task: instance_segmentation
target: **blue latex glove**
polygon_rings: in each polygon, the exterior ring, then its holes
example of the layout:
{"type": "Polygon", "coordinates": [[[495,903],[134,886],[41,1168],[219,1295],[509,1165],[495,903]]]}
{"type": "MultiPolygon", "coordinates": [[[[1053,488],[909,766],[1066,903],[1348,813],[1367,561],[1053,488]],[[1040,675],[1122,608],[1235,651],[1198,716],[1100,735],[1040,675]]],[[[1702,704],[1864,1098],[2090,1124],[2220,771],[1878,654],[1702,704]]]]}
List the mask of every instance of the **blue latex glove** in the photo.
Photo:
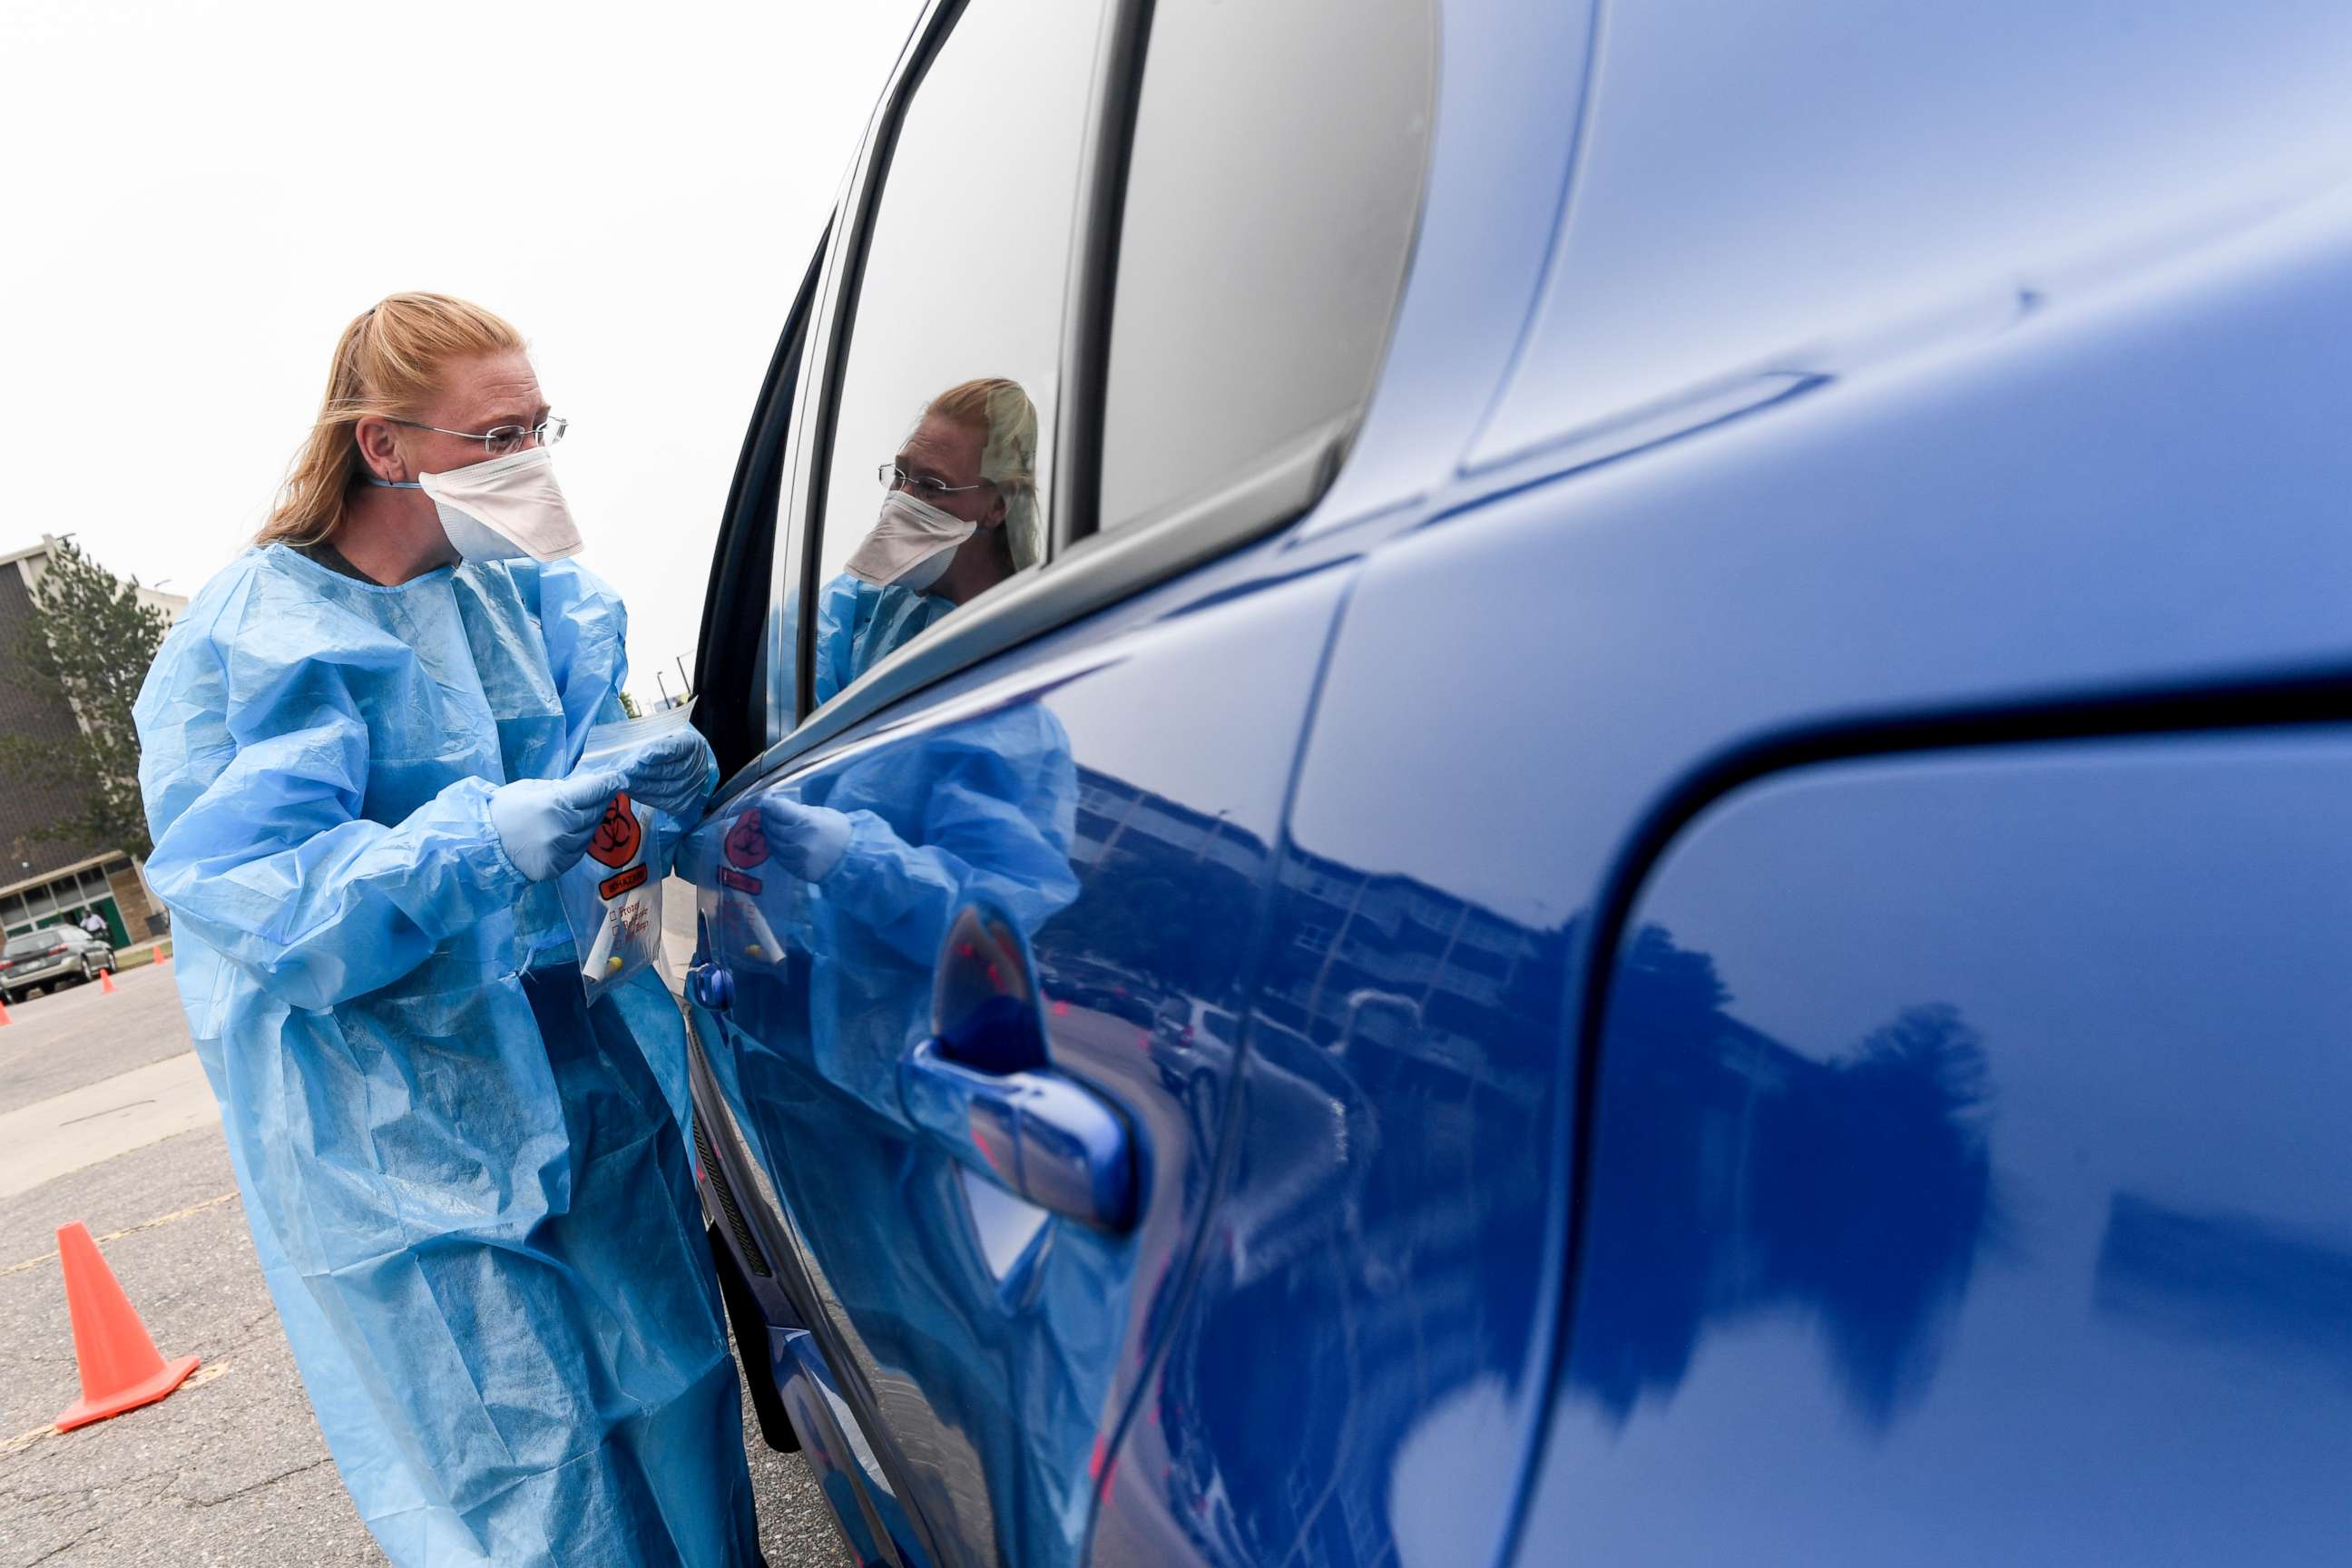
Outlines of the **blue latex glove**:
{"type": "Polygon", "coordinates": [[[696,821],[718,780],[718,765],[710,747],[699,732],[688,729],[664,735],[626,757],[623,764],[627,773],[632,798],[645,803],[684,824],[696,821]]]}
{"type": "Polygon", "coordinates": [[[829,807],[806,805],[772,793],[761,802],[761,819],[772,862],[792,875],[811,882],[823,881],[838,865],[852,837],[853,824],[849,816],[829,807]]]}
{"type": "Polygon", "coordinates": [[[532,881],[544,881],[562,874],[580,860],[615,794],[630,787],[629,778],[618,769],[601,768],[559,780],[520,780],[494,789],[487,805],[490,821],[511,861],[532,881]]]}

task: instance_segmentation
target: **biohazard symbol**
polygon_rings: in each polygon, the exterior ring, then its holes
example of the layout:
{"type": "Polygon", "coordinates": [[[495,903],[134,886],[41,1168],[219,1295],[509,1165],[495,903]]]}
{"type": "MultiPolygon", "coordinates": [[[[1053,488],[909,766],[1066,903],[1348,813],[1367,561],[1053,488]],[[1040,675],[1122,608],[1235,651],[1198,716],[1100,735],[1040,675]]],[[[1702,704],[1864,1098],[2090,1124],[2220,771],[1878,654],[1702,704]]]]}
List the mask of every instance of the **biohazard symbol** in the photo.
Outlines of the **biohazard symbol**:
{"type": "Polygon", "coordinates": [[[736,867],[749,868],[764,863],[770,852],[757,810],[752,808],[742,813],[726,836],[723,847],[727,859],[736,867]]]}
{"type": "Polygon", "coordinates": [[[771,852],[756,808],[741,813],[723,840],[723,854],[730,864],[718,868],[718,879],[722,885],[740,892],[756,895],[763,890],[763,881],[736,868],[751,868],[763,864],[771,852]]]}
{"type": "Polygon", "coordinates": [[[642,828],[633,811],[628,794],[625,790],[615,793],[586,851],[592,858],[607,867],[620,868],[636,857],[642,844],[642,828]]]}

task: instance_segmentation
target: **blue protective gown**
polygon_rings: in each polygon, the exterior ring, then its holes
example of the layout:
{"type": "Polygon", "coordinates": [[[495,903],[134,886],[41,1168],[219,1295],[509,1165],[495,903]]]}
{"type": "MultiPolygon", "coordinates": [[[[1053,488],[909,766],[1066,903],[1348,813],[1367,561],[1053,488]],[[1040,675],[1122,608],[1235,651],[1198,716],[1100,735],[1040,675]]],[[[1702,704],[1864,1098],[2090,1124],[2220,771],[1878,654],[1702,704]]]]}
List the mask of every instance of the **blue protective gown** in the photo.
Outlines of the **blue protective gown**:
{"type": "Polygon", "coordinates": [[[344,577],[281,545],[247,551],[206,586],[167,637],[136,706],[155,885],[174,915],[178,982],[196,1047],[215,1094],[260,1261],[325,1436],[362,1518],[397,1564],[736,1564],[759,1561],[732,1365],[683,1150],[685,1045],[678,1011],[650,970],[588,1007],[552,884],[530,884],[506,857],[486,811],[498,782],[565,774],[598,720],[617,716],[625,620],[617,596],[569,563],[474,563],[386,588],[344,577]]]}
{"type": "Polygon", "coordinates": [[[877,586],[844,572],[827,583],[820,592],[814,653],[814,697],[819,705],[828,700],[890,653],[959,607],[950,600],[900,586],[877,586]]]}

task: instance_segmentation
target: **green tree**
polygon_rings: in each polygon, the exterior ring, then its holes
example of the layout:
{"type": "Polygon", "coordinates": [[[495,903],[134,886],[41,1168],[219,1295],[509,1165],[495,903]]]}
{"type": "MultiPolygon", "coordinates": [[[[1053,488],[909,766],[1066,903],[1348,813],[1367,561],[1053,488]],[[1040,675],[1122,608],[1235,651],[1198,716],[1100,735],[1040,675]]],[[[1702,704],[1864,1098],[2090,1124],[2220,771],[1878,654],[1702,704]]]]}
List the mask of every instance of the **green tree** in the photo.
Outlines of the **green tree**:
{"type": "Polygon", "coordinates": [[[618,693],[620,703],[627,718],[633,720],[639,718],[641,714],[635,699],[625,689],[618,693]]]}
{"type": "Polygon", "coordinates": [[[131,708],[169,622],[165,613],[139,600],[135,583],[118,580],[68,540],[54,542],[32,597],[34,616],[10,654],[27,691],[68,708],[78,719],[77,741],[60,747],[54,740],[0,734],[0,780],[24,785],[66,786],[78,806],[31,833],[37,839],[77,838],[114,847],[143,858],[152,849],[137,776],[140,751],[131,708]]]}

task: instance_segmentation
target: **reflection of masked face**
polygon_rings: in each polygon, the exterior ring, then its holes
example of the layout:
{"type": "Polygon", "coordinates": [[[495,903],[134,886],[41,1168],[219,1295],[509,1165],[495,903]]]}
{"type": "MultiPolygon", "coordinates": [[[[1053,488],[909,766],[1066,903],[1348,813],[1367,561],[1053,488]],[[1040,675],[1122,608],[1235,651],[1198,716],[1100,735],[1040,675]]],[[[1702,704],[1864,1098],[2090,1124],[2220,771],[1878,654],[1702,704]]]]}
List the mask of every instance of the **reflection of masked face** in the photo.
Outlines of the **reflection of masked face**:
{"type": "Polygon", "coordinates": [[[903,490],[893,489],[886,496],[877,523],[845,563],[848,574],[877,586],[901,586],[919,591],[937,580],[948,566],[956,548],[975,531],[977,523],[954,516],[903,490]]]}

